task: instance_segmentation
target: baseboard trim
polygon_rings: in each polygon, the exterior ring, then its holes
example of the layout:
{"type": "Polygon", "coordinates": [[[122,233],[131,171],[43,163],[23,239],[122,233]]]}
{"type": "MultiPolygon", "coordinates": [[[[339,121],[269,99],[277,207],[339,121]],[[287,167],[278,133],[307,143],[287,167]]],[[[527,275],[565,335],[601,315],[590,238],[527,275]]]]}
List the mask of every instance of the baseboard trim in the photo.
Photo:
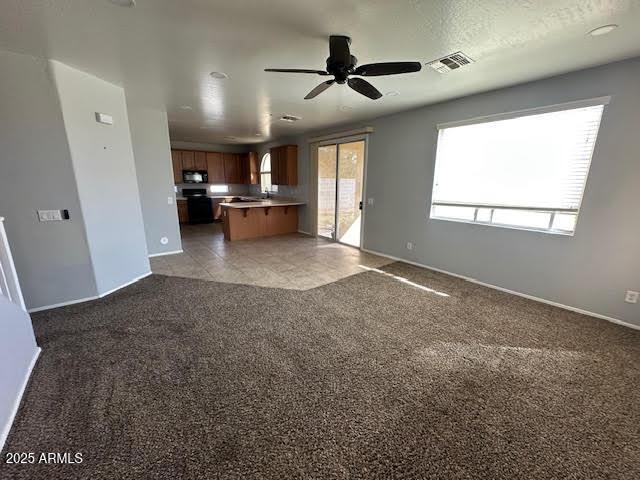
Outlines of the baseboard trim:
{"type": "Polygon", "coordinates": [[[60,303],[47,305],[39,307],[28,309],[28,313],[34,313],[47,310],[63,307],[95,300],[101,297],[97,296],[91,296],[60,303]]]}
{"type": "Polygon", "coordinates": [[[149,258],[158,257],[163,256],[176,254],[183,253],[183,249],[179,249],[181,250],[178,250],[166,252],[151,254],[148,255],[149,258]]]}
{"type": "Polygon", "coordinates": [[[431,270],[465,280],[469,282],[514,295],[567,310],[607,321],[636,330],[640,330],[640,325],[633,324],[616,318],[597,313],[571,306],[516,291],[508,289],[481,281],[470,277],[465,276],[441,269],[387,254],[373,250],[362,248],[363,251],[380,256],[419,267],[431,270]]]}
{"type": "Polygon", "coordinates": [[[297,232],[305,235],[312,236],[314,236],[309,232],[307,232],[302,230],[298,230],[297,232]]]}
{"type": "Polygon", "coordinates": [[[130,281],[106,292],[100,294],[96,296],[87,297],[70,301],[33,308],[28,310],[29,313],[34,313],[38,312],[72,305],[86,302],[91,301],[102,298],[121,289],[131,285],[144,278],[152,274],[150,270],[149,272],[137,277],[130,281]]]}
{"type": "Polygon", "coordinates": [[[2,431],[0,433],[0,452],[4,449],[5,444],[18,411],[25,391],[29,382],[32,372],[36,364],[41,352],[41,348],[38,346],[31,361],[19,391],[14,401],[13,407],[9,418],[7,424],[2,427],[2,431]]]}
{"type": "Polygon", "coordinates": [[[98,298],[102,298],[107,296],[119,290],[131,285],[148,276],[152,274],[152,273],[153,272],[150,271],[146,272],[146,273],[135,278],[130,281],[123,284],[110,290],[105,292],[98,295],[98,298]]]}

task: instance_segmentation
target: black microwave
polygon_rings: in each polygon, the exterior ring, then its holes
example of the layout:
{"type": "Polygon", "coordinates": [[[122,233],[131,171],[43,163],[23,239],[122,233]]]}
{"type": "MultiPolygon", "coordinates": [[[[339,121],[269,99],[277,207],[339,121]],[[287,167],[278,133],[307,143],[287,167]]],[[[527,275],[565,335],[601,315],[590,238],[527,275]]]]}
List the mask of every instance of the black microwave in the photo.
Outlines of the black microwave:
{"type": "Polygon", "coordinates": [[[208,183],[208,174],[206,170],[183,170],[183,183],[208,183]]]}

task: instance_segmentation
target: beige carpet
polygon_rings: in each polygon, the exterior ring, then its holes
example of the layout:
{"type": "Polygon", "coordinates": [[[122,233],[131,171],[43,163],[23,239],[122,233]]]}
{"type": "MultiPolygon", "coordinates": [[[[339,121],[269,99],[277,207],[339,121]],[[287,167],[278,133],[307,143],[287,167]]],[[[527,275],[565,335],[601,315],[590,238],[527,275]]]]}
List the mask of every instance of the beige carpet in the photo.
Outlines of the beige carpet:
{"type": "Polygon", "coordinates": [[[382,273],[372,270],[308,291],[273,289],[155,275],[101,300],[33,315],[39,343],[44,348],[2,457],[8,452],[82,452],[82,465],[0,465],[0,478],[101,479],[268,479],[373,478],[388,479],[640,479],[640,332],[481,287],[458,279],[401,264],[391,264],[382,273]]]}

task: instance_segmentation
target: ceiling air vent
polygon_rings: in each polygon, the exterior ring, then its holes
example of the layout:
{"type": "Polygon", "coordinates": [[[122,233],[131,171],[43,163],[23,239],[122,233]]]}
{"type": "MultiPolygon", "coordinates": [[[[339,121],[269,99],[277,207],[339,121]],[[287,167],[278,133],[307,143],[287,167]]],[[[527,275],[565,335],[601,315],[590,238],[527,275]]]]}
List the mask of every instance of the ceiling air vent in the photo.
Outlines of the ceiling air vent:
{"type": "Polygon", "coordinates": [[[440,73],[445,73],[459,68],[468,64],[473,63],[473,60],[462,52],[456,52],[446,56],[434,61],[428,63],[427,65],[435,70],[440,73]]]}
{"type": "Polygon", "coordinates": [[[297,121],[301,120],[301,117],[296,116],[292,115],[283,115],[280,119],[280,120],[292,123],[297,121]]]}

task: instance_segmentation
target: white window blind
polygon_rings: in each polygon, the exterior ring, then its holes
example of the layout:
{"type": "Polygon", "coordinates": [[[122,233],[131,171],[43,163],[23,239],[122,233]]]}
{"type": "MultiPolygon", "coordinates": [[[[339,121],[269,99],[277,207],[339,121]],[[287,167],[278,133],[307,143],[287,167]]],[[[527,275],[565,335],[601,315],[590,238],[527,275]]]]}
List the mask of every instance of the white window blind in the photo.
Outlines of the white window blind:
{"type": "Polygon", "coordinates": [[[432,201],[431,217],[569,233],[574,231],[604,106],[596,105],[493,121],[442,128],[439,133],[432,201]]]}

